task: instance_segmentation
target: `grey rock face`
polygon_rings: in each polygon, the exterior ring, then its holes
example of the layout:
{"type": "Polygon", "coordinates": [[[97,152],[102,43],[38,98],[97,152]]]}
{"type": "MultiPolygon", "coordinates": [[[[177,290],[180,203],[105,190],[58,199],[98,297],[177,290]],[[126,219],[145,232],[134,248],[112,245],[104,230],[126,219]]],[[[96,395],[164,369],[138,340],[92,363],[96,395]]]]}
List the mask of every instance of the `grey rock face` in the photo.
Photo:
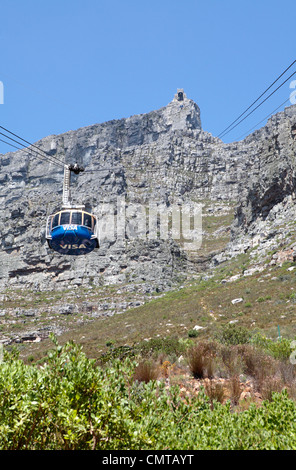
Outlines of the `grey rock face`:
{"type": "MultiPolygon", "coordinates": [[[[206,201],[238,203],[232,236],[233,243],[247,232],[252,233],[252,225],[278,215],[275,208],[290,197],[289,208],[293,205],[295,186],[294,160],[295,150],[296,107],[292,106],[270,119],[266,127],[239,142],[225,145],[217,138],[202,130],[199,107],[179,89],[172,102],[157,111],[94,125],[59,135],[49,136],[34,144],[62,163],[80,163],[86,168],[85,172],[72,178],[71,194],[74,203],[83,204],[99,216],[101,231],[101,248],[87,255],[75,258],[64,256],[49,250],[45,238],[46,217],[61,208],[62,196],[63,168],[26,150],[0,155],[0,196],[1,206],[0,231],[0,288],[13,287],[43,289],[64,289],[69,286],[102,285],[117,283],[148,282],[163,290],[181,274],[196,268],[192,258],[175,239],[156,237],[151,239],[147,236],[149,220],[146,216],[146,229],[139,230],[137,216],[140,210],[147,215],[151,203],[162,205],[169,211],[173,205],[187,205],[206,201]],[[119,217],[121,208],[125,216],[123,223],[119,217]]],[[[199,261],[197,251],[194,262],[199,261]]]]}

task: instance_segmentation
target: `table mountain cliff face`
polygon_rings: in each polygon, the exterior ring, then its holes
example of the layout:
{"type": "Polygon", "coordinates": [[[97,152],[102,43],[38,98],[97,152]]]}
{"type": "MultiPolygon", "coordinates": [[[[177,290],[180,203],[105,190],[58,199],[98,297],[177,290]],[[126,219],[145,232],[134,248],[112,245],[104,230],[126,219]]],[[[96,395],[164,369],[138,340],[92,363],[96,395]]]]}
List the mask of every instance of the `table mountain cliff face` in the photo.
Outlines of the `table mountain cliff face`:
{"type": "MultiPolygon", "coordinates": [[[[197,250],[185,250],[181,238],[171,237],[171,208],[180,207],[184,210],[202,203],[202,215],[219,215],[231,210],[236,206],[229,244],[224,249],[224,254],[237,253],[237,246],[249,247],[255,238],[258,242],[270,238],[277,225],[280,232],[282,222],[294,218],[296,127],[296,106],[292,106],[272,117],[265,127],[255,132],[242,141],[228,144],[202,130],[199,108],[181,89],[167,106],[150,113],[93,125],[63,134],[47,136],[35,144],[50,155],[64,163],[79,163],[85,167],[85,172],[72,176],[71,191],[73,203],[83,204],[97,215],[100,222],[101,248],[85,256],[73,257],[56,253],[49,249],[45,237],[46,217],[62,207],[63,168],[36,157],[25,149],[0,156],[0,195],[1,207],[0,230],[0,288],[64,289],[68,287],[135,282],[165,291],[180,275],[201,270],[204,262],[221,262],[221,256],[215,242],[205,256],[203,245],[197,250]],[[165,209],[168,220],[169,234],[168,239],[159,235],[150,238],[148,228],[151,203],[165,209]],[[139,231],[139,211],[146,216],[144,231],[139,231]],[[122,209],[125,217],[119,217],[122,209]]],[[[206,236],[206,226],[202,234],[206,236]]]]}

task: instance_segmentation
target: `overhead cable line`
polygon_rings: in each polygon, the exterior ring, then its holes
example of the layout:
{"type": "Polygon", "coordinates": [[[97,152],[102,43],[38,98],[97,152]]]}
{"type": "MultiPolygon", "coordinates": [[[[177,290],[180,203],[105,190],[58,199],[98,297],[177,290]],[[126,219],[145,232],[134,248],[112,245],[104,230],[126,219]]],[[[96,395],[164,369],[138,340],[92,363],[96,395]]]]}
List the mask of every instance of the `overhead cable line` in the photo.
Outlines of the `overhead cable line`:
{"type": "Polygon", "coordinates": [[[226,133],[226,131],[242,117],[246,112],[264,96],[267,92],[283,75],[296,63],[296,58],[276,79],[257,99],[242,113],[227,127],[217,136],[219,137],[223,137],[226,133]]]}
{"type": "Polygon", "coordinates": [[[288,78],[271,93],[260,103],[251,111],[243,118],[233,126],[227,131],[223,133],[223,135],[219,138],[223,137],[230,132],[235,128],[248,117],[254,112],[265,102],[280,88],[294,75],[296,74],[296,71],[294,71],[288,78]]]}
{"type": "Polygon", "coordinates": [[[30,152],[34,152],[35,156],[41,160],[43,161],[46,160],[54,165],[58,165],[63,168],[64,168],[64,165],[60,162],[52,159],[52,157],[47,155],[47,156],[44,155],[40,153],[33,149],[27,148],[29,147],[24,147],[22,143],[17,141],[6,135],[0,132],[0,134],[18,144],[22,146],[23,147],[17,147],[6,141],[2,140],[5,143],[19,150],[30,152]]]}
{"type": "MultiPolygon", "coordinates": [[[[18,135],[10,131],[2,126],[0,126],[0,128],[7,132],[15,137],[16,137],[32,147],[36,148],[38,151],[38,153],[41,152],[44,154],[44,158],[51,159],[51,163],[55,162],[57,164],[64,167],[64,164],[57,158],[52,155],[50,155],[39,147],[24,139],[18,135]]],[[[4,136],[11,140],[15,140],[8,136],[4,136]]],[[[24,144],[17,142],[18,144],[23,146],[24,148],[24,144]]],[[[0,133],[0,134],[5,135],[1,133],[0,131],[0,133]]]]}
{"type": "MultiPolygon", "coordinates": [[[[8,145],[9,145],[20,150],[31,152],[35,152],[34,153],[41,161],[41,157],[43,161],[46,160],[50,163],[57,165],[64,168],[64,165],[58,160],[53,160],[52,157],[47,154],[46,156],[34,150],[27,147],[24,147],[22,143],[12,138],[1,132],[0,133],[0,134],[12,141],[23,147],[17,147],[14,145],[8,142],[1,139],[0,140],[8,145]]],[[[35,146],[37,149],[39,148],[35,146]]]]}
{"type": "Polygon", "coordinates": [[[0,139],[0,141],[6,144],[19,150],[22,150],[22,148],[16,146],[2,139],[0,139]]]}
{"type": "Polygon", "coordinates": [[[277,111],[289,101],[290,101],[290,97],[282,103],[275,109],[259,122],[254,126],[246,132],[237,138],[236,141],[240,140],[243,137],[247,135],[253,130],[267,119],[269,118],[277,111]]]}

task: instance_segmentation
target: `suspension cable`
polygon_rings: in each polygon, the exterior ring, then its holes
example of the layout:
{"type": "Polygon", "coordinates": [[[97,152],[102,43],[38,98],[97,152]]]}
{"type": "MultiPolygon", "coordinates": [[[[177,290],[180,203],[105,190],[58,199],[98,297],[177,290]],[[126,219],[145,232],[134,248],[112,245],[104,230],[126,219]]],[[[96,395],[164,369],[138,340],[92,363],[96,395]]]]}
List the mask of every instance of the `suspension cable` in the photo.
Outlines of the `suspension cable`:
{"type": "MultiPolygon", "coordinates": [[[[238,125],[247,117],[252,113],[250,113],[242,120],[235,126],[230,129],[230,127],[234,124],[255,104],[259,101],[259,99],[263,97],[267,92],[284,74],[296,63],[296,58],[277,78],[253,103],[242,113],[227,127],[218,135],[219,138],[223,137],[238,125]]],[[[276,91],[288,80],[296,73],[296,71],[286,80],[272,93],[258,106],[251,112],[253,112],[271,96],[276,91]]]]}
{"type": "MultiPolygon", "coordinates": [[[[37,149],[39,153],[40,152],[41,152],[48,158],[50,158],[52,163],[54,162],[59,165],[62,165],[64,168],[64,165],[62,161],[52,155],[50,155],[39,147],[24,139],[18,135],[10,131],[2,126],[0,126],[0,128],[7,132],[15,137],[16,137],[24,142],[37,149]]],[[[14,140],[8,136],[4,136],[6,137],[12,140],[14,140]]],[[[25,147],[22,143],[18,142],[21,146],[22,144],[24,148],[25,147]]]]}
{"type": "Polygon", "coordinates": [[[0,134],[12,141],[23,147],[21,147],[17,147],[14,145],[8,142],[1,139],[0,140],[1,141],[10,146],[16,148],[16,149],[30,152],[34,152],[36,157],[43,160],[43,161],[46,160],[50,163],[54,164],[55,165],[59,165],[59,166],[64,168],[64,164],[63,166],[62,162],[53,160],[51,156],[48,155],[46,156],[40,153],[35,150],[31,149],[27,147],[25,147],[24,148],[22,143],[8,136],[1,132],[0,133],[0,134]],[[39,154],[39,158],[38,156],[39,154]]]}

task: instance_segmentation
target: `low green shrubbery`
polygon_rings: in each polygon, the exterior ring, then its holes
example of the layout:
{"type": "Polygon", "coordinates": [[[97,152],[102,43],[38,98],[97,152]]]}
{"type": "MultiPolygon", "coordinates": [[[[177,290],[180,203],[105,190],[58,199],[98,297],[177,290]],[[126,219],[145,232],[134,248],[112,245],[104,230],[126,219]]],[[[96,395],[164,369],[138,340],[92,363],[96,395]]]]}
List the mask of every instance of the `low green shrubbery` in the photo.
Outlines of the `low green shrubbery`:
{"type": "Polygon", "coordinates": [[[288,360],[293,350],[292,341],[286,338],[279,338],[276,340],[269,338],[260,333],[251,334],[247,328],[233,324],[226,324],[215,335],[216,340],[221,343],[229,346],[243,344],[250,344],[264,351],[276,359],[283,360],[288,360]]]}
{"type": "Polygon", "coordinates": [[[252,404],[247,411],[235,412],[229,402],[225,405],[209,399],[204,391],[188,400],[181,398],[178,385],[167,388],[164,380],[137,381],[138,362],[129,357],[123,360],[113,359],[107,366],[101,367],[86,357],[79,346],[71,342],[62,347],[52,338],[56,346],[48,353],[45,363],[39,367],[33,364],[28,365],[5,351],[4,360],[0,365],[0,449],[30,449],[34,450],[43,449],[104,449],[108,450],[121,449],[151,449],[155,450],[174,449],[186,450],[207,449],[296,449],[296,404],[288,396],[286,391],[274,394],[271,401],[265,401],[259,408],[252,404]]]}
{"type": "Polygon", "coordinates": [[[245,344],[249,342],[251,335],[248,329],[242,326],[238,326],[234,324],[227,324],[220,329],[216,334],[216,339],[223,344],[228,345],[232,345],[245,344]]]}
{"type": "Polygon", "coordinates": [[[285,360],[289,358],[293,350],[292,345],[292,341],[286,338],[283,338],[275,340],[270,339],[259,333],[252,336],[250,343],[253,345],[265,351],[276,359],[285,360]]]}
{"type": "Polygon", "coordinates": [[[186,348],[186,341],[181,340],[176,336],[171,336],[163,338],[163,337],[152,338],[147,341],[142,341],[136,348],[137,352],[143,356],[148,357],[155,357],[160,354],[175,358],[180,355],[183,354],[186,348]]]}

